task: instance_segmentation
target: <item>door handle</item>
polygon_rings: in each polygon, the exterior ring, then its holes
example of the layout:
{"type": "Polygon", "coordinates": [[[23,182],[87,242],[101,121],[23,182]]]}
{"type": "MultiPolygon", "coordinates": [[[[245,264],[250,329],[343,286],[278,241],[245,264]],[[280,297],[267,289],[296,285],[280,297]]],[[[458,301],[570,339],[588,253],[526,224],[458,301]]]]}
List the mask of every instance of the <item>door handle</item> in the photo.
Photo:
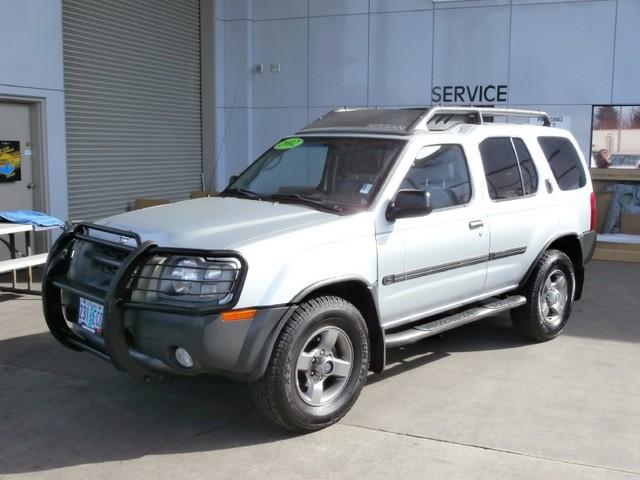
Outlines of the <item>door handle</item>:
{"type": "Polygon", "coordinates": [[[29,189],[33,189],[37,186],[33,183],[28,183],[30,184],[27,184],[26,188],[29,189]]]}
{"type": "Polygon", "coordinates": [[[473,230],[475,229],[482,228],[484,224],[482,220],[475,220],[469,222],[469,229],[473,230]]]}

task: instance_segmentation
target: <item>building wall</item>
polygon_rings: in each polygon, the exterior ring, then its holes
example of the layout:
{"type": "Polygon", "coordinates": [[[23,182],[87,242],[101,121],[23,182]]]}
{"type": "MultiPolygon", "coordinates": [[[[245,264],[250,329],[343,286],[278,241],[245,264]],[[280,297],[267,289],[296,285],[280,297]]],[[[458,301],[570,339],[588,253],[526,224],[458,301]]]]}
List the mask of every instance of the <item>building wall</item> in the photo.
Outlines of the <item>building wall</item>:
{"type": "Polygon", "coordinates": [[[61,0],[0,0],[0,15],[3,19],[0,35],[0,57],[2,64],[0,71],[0,97],[27,97],[44,99],[45,105],[44,113],[46,170],[48,199],[48,212],[53,215],[65,219],[67,218],[67,194],[64,104],[61,0]]]}
{"type": "MultiPolygon", "coordinates": [[[[432,88],[463,86],[468,88],[507,85],[506,101],[495,105],[528,108],[539,108],[571,120],[566,125],[575,133],[585,154],[589,152],[592,104],[640,104],[640,64],[637,60],[636,28],[640,21],[640,1],[634,0],[469,0],[433,2],[429,0],[201,0],[216,3],[211,11],[213,82],[202,89],[210,88],[215,122],[204,134],[216,139],[212,154],[216,162],[216,186],[222,189],[230,175],[236,174],[280,137],[287,135],[329,110],[341,106],[404,106],[432,104],[432,88]],[[263,65],[262,74],[256,71],[258,63],[263,65]]],[[[48,212],[67,219],[67,201],[61,0],[0,0],[0,11],[15,20],[4,23],[0,33],[0,57],[8,68],[0,69],[0,96],[38,97],[45,100],[48,212]]]]}
{"type": "Polygon", "coordinates": [[[217,28],[222,28],[224,68],[216,73],[225,86],[217,135],[221,142],[223,129],[227,131],[216,182],[220,189],[229,175],[236,174],[277,139],[292,132],[331,109],[340,106],[404,106],[432,104],[432,87],[439,88],[441,102],[444,87],[465,87],[464,95],[452,88],[447,103],[489,103],[503,107],[543,109],[555,116],[563,116],[587,156],[590,146],[592,104],[619,104],[640,103],[640,92],[637,81],[640,76],[635,30],[640,22],[640,1],[631,0],[470,0],[433,2],[429,0],[223,0],[219,9],[217,28]],[[477,101],[478,87],[489,88],[488,100],[495,99],[498,86],[503,86],[501,102],[477,101]],[[262,74],[255,68],[262,63],[262,74]],[[477,94],[471,102],[469,92],[477,94]]]}

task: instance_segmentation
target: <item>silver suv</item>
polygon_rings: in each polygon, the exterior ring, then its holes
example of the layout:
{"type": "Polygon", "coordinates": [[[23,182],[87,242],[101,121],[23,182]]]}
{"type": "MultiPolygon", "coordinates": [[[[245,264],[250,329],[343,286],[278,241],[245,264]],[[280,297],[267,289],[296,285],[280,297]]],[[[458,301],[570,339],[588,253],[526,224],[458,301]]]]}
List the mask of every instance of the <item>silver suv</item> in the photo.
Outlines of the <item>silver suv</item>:
{"type": "Polygon", "coordinates": [[[94,224],[72,224],[53,246],[44,275],[43,300],[46,321],[53,335],[68,348],[92,352],[142,381],[165,381],[176,375],[219,374],[250,383],[256,406],[277,424],[294,431],[314,431],[338,421],[357,400],[369,371],[382,372],[387,348],[405,345],[485,317],[509,310],[516,330],[537,342],[555,338],[567,324],[573,302],[581,297],[585,265],[594,250],[595,201],[584,160],[571,133],[551,127],[546,113],[529,111],[438,107],[424,109],[345,109],[331,112],[267,151],[217,195],[117,215],[94,224]],[[543,125],[493,123],[499,116],[541,118],[543,125]]]}

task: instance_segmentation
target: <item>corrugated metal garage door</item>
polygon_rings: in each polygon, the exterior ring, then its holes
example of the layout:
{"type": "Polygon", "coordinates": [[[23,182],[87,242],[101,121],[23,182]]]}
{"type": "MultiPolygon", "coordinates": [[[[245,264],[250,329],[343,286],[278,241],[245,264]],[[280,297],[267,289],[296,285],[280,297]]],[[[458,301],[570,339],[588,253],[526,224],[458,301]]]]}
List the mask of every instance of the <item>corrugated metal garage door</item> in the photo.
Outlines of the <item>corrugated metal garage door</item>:
{"type": "Polygon", "coordinates": [[[200,189],[202,166],[202,139],[200,61],[200,23],[199,0],[63,0],[64,55],[69,211],[69,218],[90,220],[125,211],[136,197],[176,199],[187,198],[190,191],[200,189]]]}

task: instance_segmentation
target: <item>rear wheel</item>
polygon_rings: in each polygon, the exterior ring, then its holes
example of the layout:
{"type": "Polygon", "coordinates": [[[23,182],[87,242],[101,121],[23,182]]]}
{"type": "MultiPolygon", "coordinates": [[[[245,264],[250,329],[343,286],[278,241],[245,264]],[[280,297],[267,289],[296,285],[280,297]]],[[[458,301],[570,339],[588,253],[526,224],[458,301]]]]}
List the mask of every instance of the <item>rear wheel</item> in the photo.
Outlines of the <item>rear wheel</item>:
{"type": "Polygon", "coordinates": [[[312,299],[300,305],[286,324],[275,345],[267,370],[262,378],[251,385],[252,398],[262,413],[274,422],[287,429],[301,432],[318,430],[334,423],[344,416],[355,402],[365,382],[369,361],[368,334],[365,320],[355,306],[340,297],[325,296],[312,299]]]}
{"type": "Polygon", "coordinates": [[[516,329],[528,338],[541,342],[550,340],[559,335],[566,325],[571,312],[575,289],[575,278],[573,264],[566,254],[558,250],[550,249],[544,253],[538,262],[532,275],[524,289],[524,293],[528,302],[523,306],[513,310],[511,314],[513,323],[516,329]]]}

